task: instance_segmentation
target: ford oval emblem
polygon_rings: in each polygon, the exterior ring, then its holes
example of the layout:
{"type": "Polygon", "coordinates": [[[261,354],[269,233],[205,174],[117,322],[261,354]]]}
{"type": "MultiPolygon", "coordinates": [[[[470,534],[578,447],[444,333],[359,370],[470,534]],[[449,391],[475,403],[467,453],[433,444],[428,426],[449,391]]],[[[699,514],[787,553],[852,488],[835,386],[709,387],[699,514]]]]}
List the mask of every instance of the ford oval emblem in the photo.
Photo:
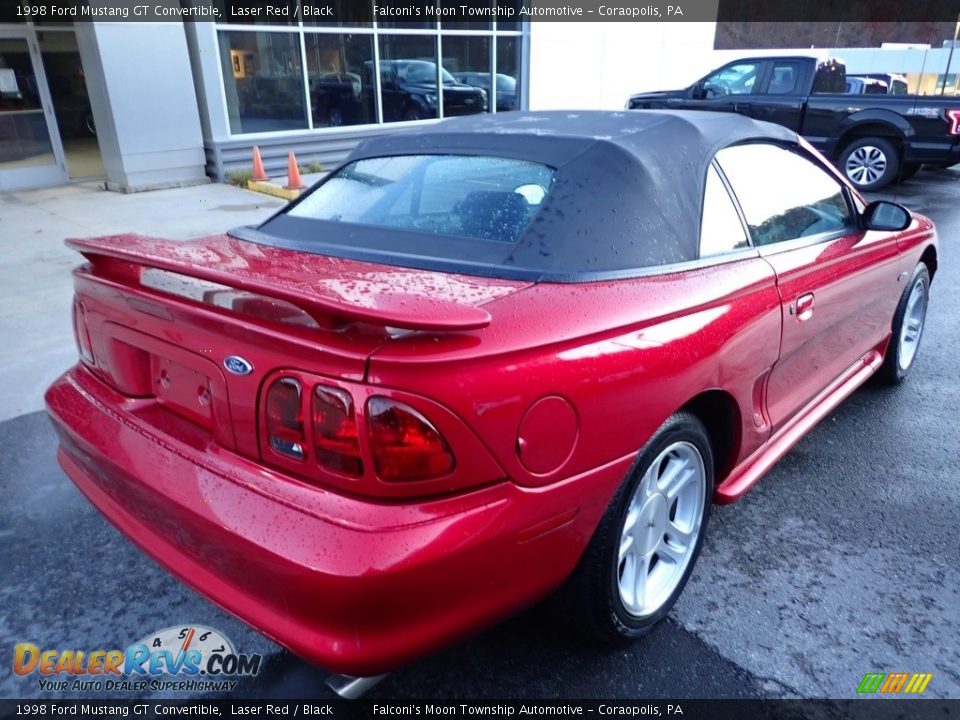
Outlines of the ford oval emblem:
{"type": "Polygon", "coordinates": [[[253,370],[253,365],[246,360],[238,356],[229,356],[223,360],[224,367],[233,374],[241,376],[249,375],[253,370]]]}

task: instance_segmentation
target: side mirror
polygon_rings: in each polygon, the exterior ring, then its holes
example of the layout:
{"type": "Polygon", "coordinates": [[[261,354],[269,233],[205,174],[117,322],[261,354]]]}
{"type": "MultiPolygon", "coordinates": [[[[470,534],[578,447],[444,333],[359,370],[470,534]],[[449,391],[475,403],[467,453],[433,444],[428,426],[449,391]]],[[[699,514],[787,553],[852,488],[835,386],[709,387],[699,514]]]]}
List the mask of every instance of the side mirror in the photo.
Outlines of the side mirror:
{"type": "Polygon", "coordinates": [[[895,232],[904,230],[910,226],[912,219],[910,212],[902,206],[896,203],[881,200],[870,203],[865,209],[861,217],[862,225],[866,230],[889,231],[895,232]]]}
{"type": "Polygon", "coordinates": [[[690,97],[697,100],[704,99],[705,95],[702,82],[696,82],[691,88],[690,93],[690,97]]]}

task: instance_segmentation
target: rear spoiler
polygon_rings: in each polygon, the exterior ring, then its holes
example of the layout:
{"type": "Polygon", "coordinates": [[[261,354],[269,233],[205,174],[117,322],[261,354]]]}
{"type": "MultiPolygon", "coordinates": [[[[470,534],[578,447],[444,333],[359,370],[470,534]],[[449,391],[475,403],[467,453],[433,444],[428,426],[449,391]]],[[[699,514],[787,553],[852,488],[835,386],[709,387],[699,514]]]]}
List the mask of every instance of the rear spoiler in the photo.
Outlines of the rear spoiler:
{"type": "MultiPolygon", "coordinates": [[[[126,234],[84,239],[66,239],[66,245],[82,254],[93,266],[94,271],[124,282],[139,283],[142,268],[154,268],[285,301],[324,321],[356,321],[403,329],[434,331],[464,331],[487,327],[492,316],[483,308],[412,292],[371,292],[363,295],[363,302],[341,297],[335,288],[338,268],[347,276],[355,276],[364,272],[375,273],[383,267],[239,241],[227,236],[217,236],[194,241],[182,242],[126,234]]],[[[355,283],[362,283],[363,279],[345,278],[355,283]]]]}

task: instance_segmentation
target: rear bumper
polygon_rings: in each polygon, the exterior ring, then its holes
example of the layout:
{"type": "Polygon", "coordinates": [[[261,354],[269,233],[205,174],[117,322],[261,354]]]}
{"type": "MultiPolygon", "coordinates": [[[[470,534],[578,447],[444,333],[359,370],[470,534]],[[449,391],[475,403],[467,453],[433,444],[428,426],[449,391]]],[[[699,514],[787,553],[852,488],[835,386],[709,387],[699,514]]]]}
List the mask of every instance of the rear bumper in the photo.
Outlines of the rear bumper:
{"type": "Polygon", "coordinates": [[[614,490],[625,475],[632,457],[545,488],[524,490],[507,481],[452,498],[401,504],[378,504],[311,487],[209,444],[164,432],[137,409],[144,401],[124,399],[78,366],[57,380],[46,393],[47,408],[60,438],[59,461],[71,480],[121,532],[188,585],[295,653],[330,670],[359,676],[387,671],[506,616],[550,593],[571,572],[614,490]]]}

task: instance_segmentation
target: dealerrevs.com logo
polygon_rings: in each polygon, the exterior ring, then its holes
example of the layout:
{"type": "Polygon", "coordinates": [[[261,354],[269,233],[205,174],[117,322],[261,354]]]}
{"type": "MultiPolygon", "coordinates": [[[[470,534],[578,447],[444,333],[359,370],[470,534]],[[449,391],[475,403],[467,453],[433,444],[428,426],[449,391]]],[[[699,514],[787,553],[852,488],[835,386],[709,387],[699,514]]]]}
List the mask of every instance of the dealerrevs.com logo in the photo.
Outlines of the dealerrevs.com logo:
{"type": "Polygon", "coordinates": [[[259,672],[262,658],[259,654],[238,654],[231,641],[217,630],[199,625],[168,628],[151,634],[121,650],[116,649],[70,650],[42,649],[32,642],[18,643],[14,648],[13,671],[18,676],[37,676],[40,689],[46,691],[182,691],[233,691],[239,682],[234,678],[255,676],[259,672]]]}

